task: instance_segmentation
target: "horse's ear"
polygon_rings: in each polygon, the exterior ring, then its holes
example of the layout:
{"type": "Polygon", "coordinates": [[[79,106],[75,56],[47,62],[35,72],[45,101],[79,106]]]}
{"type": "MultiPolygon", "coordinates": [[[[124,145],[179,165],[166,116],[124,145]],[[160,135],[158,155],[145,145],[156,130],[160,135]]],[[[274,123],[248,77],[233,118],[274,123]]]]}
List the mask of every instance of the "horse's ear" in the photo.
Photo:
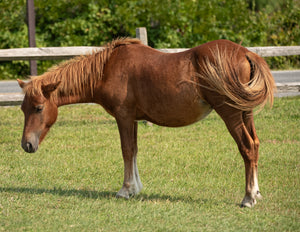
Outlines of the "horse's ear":
{"type": "Polygon", "coordinates": [[[58,81],[58,82],[45,85],[42,85],[42,90],[44,95],[46,96],[50,96],[51,92],[52,92],[57,89],[57,88],[61,82],[62,81],[58,81]]]}
{"type": "Polygon", "coordinates": [[[19,79],[17,79],[17,81],[19,85],[22,89],[25,87],[26,83],[23,81],[19,79]]]}

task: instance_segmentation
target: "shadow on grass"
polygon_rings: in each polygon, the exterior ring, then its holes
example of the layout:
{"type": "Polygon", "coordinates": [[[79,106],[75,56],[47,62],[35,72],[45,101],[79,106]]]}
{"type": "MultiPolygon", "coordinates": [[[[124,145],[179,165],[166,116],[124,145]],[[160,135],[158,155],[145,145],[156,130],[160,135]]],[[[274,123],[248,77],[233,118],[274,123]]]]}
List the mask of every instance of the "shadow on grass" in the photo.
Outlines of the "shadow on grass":
{"type": "Polygon", "coordinates": [[[75,196],[83,198],[87,198],[96,199],[105,198],[109,199],[110,198],[114,198],[116,194],[115,192],[103,191],[102,192],[90,190],[70,189],[55,188],[51,189],[36,188],[16,187],[9,187],[3,188],[5,187],[0,187],[0,192],[10,192],[17,193],[34,194],[38,195],[43,194],[49,194],[61,196],[75,196]]]}
{"type": "MultiPolygon", "coordinates": [[[[58,188],[48,189],[38,188],[16,187],[0,187],[0,193],[15,193],[34,194],[36,195],[49,194],[61,196],[73,196],[81,198],[100,199],[116,199],[116,192],[110,191],[100,191],[88,190],[66,189],[58,188]]],[[[202,204],[209,204],[213,205],[224,204],[234,204],[231,202],[221,202],[215,199],[195,199],[188,196],[174,196],[158,194],[149,194],[141,193],[131,198],[128,200],[139,201],[161,201],[180,202],[184,202],[202,204]]]]}

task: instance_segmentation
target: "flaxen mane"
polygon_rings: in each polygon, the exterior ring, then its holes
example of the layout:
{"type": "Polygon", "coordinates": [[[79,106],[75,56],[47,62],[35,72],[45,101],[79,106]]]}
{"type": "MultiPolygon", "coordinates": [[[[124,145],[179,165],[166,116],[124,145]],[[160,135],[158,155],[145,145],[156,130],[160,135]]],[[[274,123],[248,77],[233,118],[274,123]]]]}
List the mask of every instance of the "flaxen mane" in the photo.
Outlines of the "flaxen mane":
{"type": "Polygon", "coordinates": [[[51,68],[46,72],[39,76],[32,76],[30,81],[23,90],[25,94],[26,93],[30,95],[42,95],[42,86],[47,84],[54,83],[61,81],[59,86],[53,97],[57,97],[59,95],[66,96],[78,94],[85,96],[86,86],[90,87],[91,94],[93,95],[93,91],[96,84],[99,80],[102,80],[104,67],[106,63],[109,59],[114,49],[119,46],[133,44],[139,44],[142,42],[138,39],[125,38],[121,39],[115,40],[105,46],[103,51],[96,51],[89,55],[79,56],[67,61],[61,63],[51,68]]]}

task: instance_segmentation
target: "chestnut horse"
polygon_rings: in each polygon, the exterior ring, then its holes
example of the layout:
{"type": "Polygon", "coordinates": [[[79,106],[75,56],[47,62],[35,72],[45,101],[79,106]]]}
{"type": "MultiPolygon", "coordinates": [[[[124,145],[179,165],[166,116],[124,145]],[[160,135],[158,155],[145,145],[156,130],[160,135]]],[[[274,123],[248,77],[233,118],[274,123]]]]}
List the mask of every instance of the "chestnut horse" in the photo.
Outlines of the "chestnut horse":
{"type": "Polygon", "coordinates": [[[59,106],[76,103],[98,103],[111,115],[115,118],[119,129],[124,165],[124,179],[123,186],[116,196],[127,198],[140,192],[142,188],[137,166],[137,120],[146,120],[162,126],[177,127],[189,125],[202,119],[214,109],[224,121],[229,131],[236,142],[245,164],[246,180],[246,193],[241,206],[253,207],[260,196],[257,175],[259,142],[254,125],[252,109],[258,106],[264,106],[268,100],[272,106],[273,101],[274,81],[266,62],[256,54],[237,44],[226,40],[213,41],[180,53],[171,54],[163,53],[142,44],[138,39],[127,39],[116,40],[107,45],[105,49],[88,55],[77,57],[52,68],[43,75],[32,77],[29,82],[18,81],[25,94],[21,109],[25,116],[25,122],[22,140],[22,147],[27,152],[36,152],[40,143],[56,120],[59,106]]]}

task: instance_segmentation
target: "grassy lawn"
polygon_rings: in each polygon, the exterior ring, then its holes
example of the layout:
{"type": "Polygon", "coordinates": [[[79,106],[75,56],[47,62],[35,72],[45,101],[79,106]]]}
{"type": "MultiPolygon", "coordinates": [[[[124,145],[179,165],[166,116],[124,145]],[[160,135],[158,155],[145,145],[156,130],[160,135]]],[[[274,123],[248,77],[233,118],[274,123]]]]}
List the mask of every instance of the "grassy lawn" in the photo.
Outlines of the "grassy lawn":
{"type": "Polygon", "coordinates": [[[263,197],[253,209],[240,208],[239,205],[244,195],[244,164],[236,146],[220,118],[213,112],[203,121],[187,127],[174,129],[155,126],[149,127],[140,122],[139,127],[139,146],[138,165],[144,188],[139,195],[129,200],[116,199],[115,194],[121,187],[123,179],[123,164],[116,122],[98,105],[79,105],[60,107],[58,120],[36,153],[32,154],[25,153],[20,146],[23,126],[23,115],[19,107],[0,107],[0,231],[224,231],[300,231],[300,97],[276,99],[272,110],[265,109],[255,116],[256,128],[261,142],[260,151],[259,176],[260,187],[263,197]]]}

